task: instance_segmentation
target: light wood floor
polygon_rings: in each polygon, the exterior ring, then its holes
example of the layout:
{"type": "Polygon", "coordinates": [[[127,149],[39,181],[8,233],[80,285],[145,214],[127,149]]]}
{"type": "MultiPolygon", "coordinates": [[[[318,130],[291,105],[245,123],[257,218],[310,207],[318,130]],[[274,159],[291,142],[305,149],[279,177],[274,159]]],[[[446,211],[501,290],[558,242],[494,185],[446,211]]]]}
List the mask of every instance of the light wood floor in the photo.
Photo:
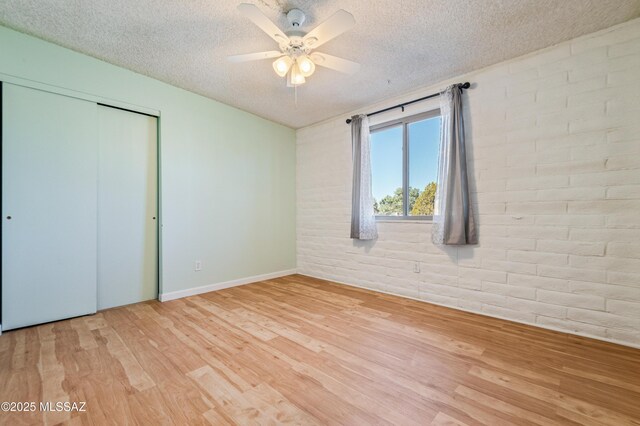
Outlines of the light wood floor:
{"type": "Polygon", "coordinates": [[[640,424],[640,350],[562,334],[296,275],[165,303],[153,301],[105,311],[94,315],[8,332],[0,336],[0,401],[87,401],[86,412],[0,413],[0,423],[10,425],[67,422],[71,424],[326,424],[465,425],[640,424]]]}

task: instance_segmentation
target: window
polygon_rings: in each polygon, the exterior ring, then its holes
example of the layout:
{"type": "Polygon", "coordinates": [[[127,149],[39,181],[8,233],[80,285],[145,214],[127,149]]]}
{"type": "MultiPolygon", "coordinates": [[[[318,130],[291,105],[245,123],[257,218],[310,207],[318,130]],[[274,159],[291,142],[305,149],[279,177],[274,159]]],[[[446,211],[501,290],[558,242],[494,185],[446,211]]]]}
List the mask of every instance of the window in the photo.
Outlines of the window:
{"type": "Polygon", "coordinates": [[[374,200],[374,211],[377,218],[400,219],[428,219],[432,217],[435,197],[440,131],[440,120],[439,109],[430,112],[378,125],[371,127],[371,147],[372,189],[374,200]]]}

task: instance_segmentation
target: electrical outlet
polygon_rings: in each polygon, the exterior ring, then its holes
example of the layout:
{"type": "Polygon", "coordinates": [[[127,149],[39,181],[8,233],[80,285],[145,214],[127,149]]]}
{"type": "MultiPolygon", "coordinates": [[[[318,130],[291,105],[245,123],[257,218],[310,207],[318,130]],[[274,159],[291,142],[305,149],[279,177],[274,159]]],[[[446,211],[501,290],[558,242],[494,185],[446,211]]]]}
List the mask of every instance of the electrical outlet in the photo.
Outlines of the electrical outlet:
{"type": "Polygon", "coordinates": [[[420,263],[415,261],[414,266],[413,272],[416,273],[420,273],[420,263]]]}
{"type": "Polygon", "coordinates": [[[194,270],[197,271],[201,271],[202,269],[202,261],[200,260],[196,260],[194,263],[194,270]]]}

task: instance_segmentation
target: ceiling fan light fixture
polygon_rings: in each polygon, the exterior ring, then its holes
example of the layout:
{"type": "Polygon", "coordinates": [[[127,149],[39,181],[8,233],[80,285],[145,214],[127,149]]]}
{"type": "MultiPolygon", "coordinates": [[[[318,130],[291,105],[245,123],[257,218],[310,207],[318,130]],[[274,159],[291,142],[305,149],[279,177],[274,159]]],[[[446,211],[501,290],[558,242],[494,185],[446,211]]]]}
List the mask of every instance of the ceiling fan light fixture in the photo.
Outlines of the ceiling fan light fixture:
{"type": "Polygon", "coordinates": [[[285,77],[293,64],[293,60],[288,56],[284,55],[286,56],[282,56],[273,62],[273,67],[275,72],[281,77],[285,77]]]}
{"type": "Polygon", "coordinates": [[[306,80],[304,75],[300,72],[300,69],[297,63],[294,63],[289,73],[288,80],[288,86],[290,86],[294,87],[305,83],[306,80]]]}
{"type": "Polygon", "coordinates": [[[315,63],[311,60],[309,56],[305,55],[298,58],[296,62],[299,68],[300,73],[305,77],[309,77],[314,73],[315,69],[315,63]]]}

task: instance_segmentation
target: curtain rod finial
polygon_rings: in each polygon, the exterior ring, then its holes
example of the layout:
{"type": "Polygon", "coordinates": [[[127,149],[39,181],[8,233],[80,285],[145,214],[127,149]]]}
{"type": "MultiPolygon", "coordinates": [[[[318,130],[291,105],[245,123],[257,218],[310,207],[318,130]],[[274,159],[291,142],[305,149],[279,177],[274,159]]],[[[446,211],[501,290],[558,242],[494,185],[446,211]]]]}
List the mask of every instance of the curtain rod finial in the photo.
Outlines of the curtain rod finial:
{"type": "Polygon", "coordinates": [[[346,123],[349,124],[353,121],[350,119],[346,119],[346,123]]]}
{"type": "Polygon", "coordinates": [[[465,89],[469,89],[470,87],[470,83],[468,82],[464,82],[466,83],[460,84],[460,88],[465,89]]]}

